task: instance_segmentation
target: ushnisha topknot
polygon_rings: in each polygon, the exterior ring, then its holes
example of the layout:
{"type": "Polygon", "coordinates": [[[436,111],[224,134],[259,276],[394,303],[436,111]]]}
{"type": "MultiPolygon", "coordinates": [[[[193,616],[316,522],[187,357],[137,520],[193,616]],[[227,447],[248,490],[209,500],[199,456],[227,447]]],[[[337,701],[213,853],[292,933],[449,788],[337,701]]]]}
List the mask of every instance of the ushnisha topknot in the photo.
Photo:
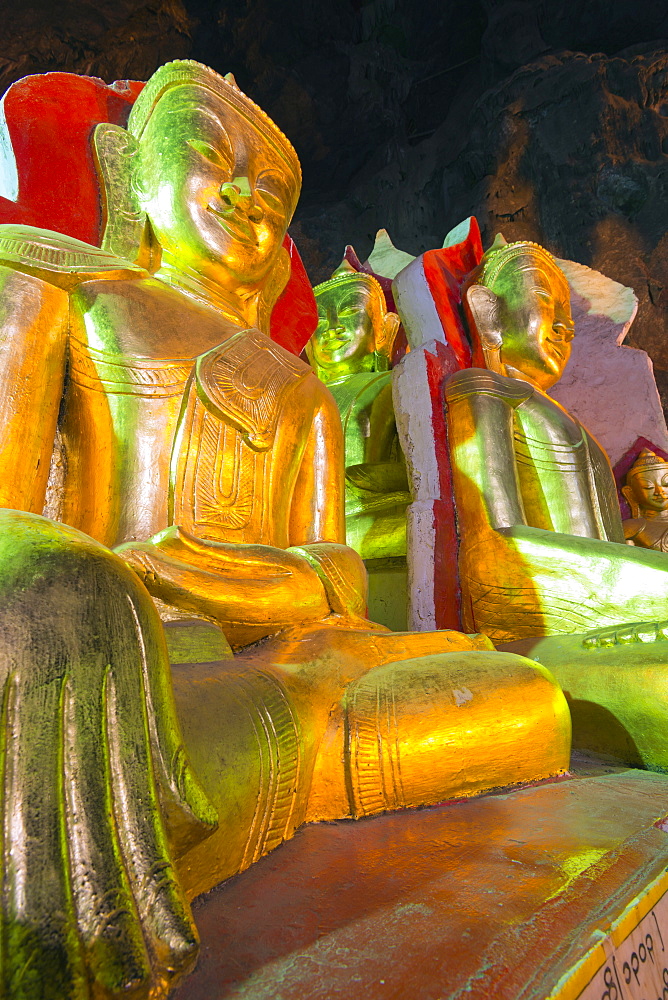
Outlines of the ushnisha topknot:
{"type": "Polygon", "coordinates": [[[667,461],[648,449],[643,449],[638,457],[627,473],[627,478],[647,471],[650,469],[665,467],[668,465],[667,461]]]}
{"type": "Polygon", "coordinates": [[[492,287],[503,267],[512,260],[520,256],[530,256],[537,257],[554,269],[560,271],[555,259],[545,248],[532,241],[519,241],[507,244],[502,237],[497,236],[492,246],[484,255],[482,263],[482,270],[477,280],[488,288],[492,287]]]}
{"type": "Polygon", "coordinates": [[[170,89],[189,84],[204,87],[220,97],[260,130],[296,175],[301,186],[301,169],[299,160],[293,146],[284,134],[261,108],[239,89],[231,73],[224,77],[205,65],[193,60],[175,60],[160,67],[150,78],[134,103],[128,122],[128,131],[139,140],[160,98],[170,89]]]}

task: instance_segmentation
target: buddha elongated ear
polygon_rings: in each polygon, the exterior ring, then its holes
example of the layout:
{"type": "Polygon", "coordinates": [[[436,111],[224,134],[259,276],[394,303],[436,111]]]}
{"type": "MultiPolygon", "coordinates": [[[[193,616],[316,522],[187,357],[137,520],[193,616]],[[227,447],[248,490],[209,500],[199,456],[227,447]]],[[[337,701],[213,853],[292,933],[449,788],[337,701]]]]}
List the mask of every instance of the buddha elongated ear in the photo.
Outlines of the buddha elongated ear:
{"type": "Polygon", "coordinates": [[[390,367],[394,344],[401,322],[400,317],[395,312],[386,312],[383,316],[381,329],[376,339],[375,354],[376,358],[375,363],[375,371],[387,371],[390,367]]]}
{"type": "Polygon", "coordinates": [[[130,260],[150,270],[155,270],[155,257],[159,258],[159,248],[155,247],[151,228],[136,191],[136,167],[139,151],[137,140],[121,126],[103,122],[96,127],[93,138],[94,154],[102,191],[103,229],[102,248],[119,257],[130,260]]]}
{"type": "Polygon", "coordinates": [[[467,301],[479,335],[487,368],[500,374],[505,374],[505,370],[501,360],[500,353],[502,345],[502,338],[500,316],[500,301],[494,291],[481,284],[472,284],[467,291],[467,301]]]}
{"type": "Polygon", "coordinates": [[[620,489],[623,495],[630,507],[632,518],[638,518],[640,515],[640,511],[639,506],[634,494],[633,487],[626,485],[620,489]]]}

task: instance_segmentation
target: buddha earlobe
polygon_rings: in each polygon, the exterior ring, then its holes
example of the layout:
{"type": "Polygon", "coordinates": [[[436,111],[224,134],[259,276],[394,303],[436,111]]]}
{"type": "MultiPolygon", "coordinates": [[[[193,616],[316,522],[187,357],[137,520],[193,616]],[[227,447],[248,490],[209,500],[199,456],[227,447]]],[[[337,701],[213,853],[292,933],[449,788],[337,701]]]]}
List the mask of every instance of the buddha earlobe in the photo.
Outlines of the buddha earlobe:
{"type": "Polygon", "coordinates": [[[137,194],[134,180],[135,168],[139,150],[137,140],[121,126],[103,122],[96,127],[93,138],[94,155],[102,191],[103,225],[102,248],[118,257],[130,260],[150,269],[151,250],[147,238],[148,229],[146,212],[142,208],[137,194]]]}
{"type": "Polygon", "coordinates": [[[474,320],[480,339],[487,368],[500,374],[506,374],[500,355],[502,344],[501,326],[499,312],[500,301],[494,291],[481,284],[472,284],[466,292],[468,305],[474,320]]]}
{"type": "Polygon", "coordinates": [[[621,492],[629,505],[632,518],[638,518],[640,514],[640,508],[634,496],[633,490],[631,486],[626,485],[621,488],[621,492]]]}
{"type": "Polygon", "coordinates": [[[376,342],[376,348],[375,353],[376,357],[375,368],[376,371],[386,371],[390,369],[394,344],[401,322],[397,313],[392,312],[388,312],[384,314],[382,322],[382,331],[376,342]]]}

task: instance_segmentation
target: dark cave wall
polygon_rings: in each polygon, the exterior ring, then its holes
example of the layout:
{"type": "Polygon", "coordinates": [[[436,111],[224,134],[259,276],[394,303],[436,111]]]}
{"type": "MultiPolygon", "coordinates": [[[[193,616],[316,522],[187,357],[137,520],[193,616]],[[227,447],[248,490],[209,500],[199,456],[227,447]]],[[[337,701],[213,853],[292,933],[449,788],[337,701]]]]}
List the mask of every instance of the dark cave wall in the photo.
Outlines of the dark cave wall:
{"type": "Polygon", "coordinates": [[[236,76],[240,84],[267,110],[295,143],[304,167],[304,192],[292,229],[314,282],[328,276],[349,241],[366,257],[377,229],[386,226],[397,245],[414,253],[440,244],[446,232],[468,214],[478,215],[487,242],[498,229],[509,239],[527,238],[542,242],[559,255],[582,261],[633,287],[641,303],[630,341],[650,351],[662,381],[668,383],[667,268],[668,101],[667,70],[668,7],[662,4],[624,0],[478,0],[464,5],[445,0],[320,0],[217,2],[213,0],[70,0],[57,5],[43,0],[5,6],[3,42],[0,48],[0,88],[25,74],[60,69],[113,78],[145,78],[168,58],[193,57],[236,76]]]}

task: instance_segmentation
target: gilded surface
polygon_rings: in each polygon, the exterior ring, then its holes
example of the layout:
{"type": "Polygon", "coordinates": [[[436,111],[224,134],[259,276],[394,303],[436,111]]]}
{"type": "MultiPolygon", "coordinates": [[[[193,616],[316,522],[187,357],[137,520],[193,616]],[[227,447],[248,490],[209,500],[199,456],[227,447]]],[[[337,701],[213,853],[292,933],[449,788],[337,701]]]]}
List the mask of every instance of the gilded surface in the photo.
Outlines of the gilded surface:
{"type": "Polygon", "coordinates": [[[105,188],[108,227],[102,251],[43,232],[4,226],[0,232],[3,327],[0,342],[0,462],[0,552],[0,679],[3,685],[1,814],[3,837],[0,993],[12,998],[162,997],[195,960],[197,939],[186,899],[250,864],[308,820],[355,816],[469,794],[562,772],[568,762],[570,723],[563,695],[546,669],[517,656],[492,652],[488,639],[456,633],[392,634],[364,619],[366,577],[360,556],[345,544],[343,489],[344,443],[338,411],[331,395],[307,366],[266,339],[267,320],[288,273],[281,244],[300,189],[299,165],[293,148],[267,117],[229,81],[196,63],[163,66],[149,81],[133,108],[127,132],[102,125],[96,150],[105,188]],[[213,621],[241,654],[170,670],[157,604],[164,619],[213,621]]]}
{"type": "Polygon", "coordinates": [[[632,517],[622,523],[627,543],[668,553],[668,463],[648,450],[643,450],[638,458],[627,474],[625,484],[622,491],[631,509],[632,517]]]}
{"type": "Polygon", "coordinates": [[[623,545],[624,535],[611,468],[606,455],[591,435],[547,394],[567,365],[573,330],[566,279],[545,249],[526,243],[505,245],[501,240],[487,252],[476,281],[467,291],[468,303],[482,341],[489,371],[470,369],[453,376],[446,387],[449,435],[461,543],[460,564],[465,628],[487,632],[497,643],[530,636],[586,631],[595,627],[666,616],[666,561],[662,554],[623,545]]]}
{"type": "Polygon", "coordinates": [[[503,649],[536,659],[555,674],[566,692],[572,717],[574,747],[586,749],[632,766],[663,772],[668,772],[668,745],[666,739],[666,719],[668,715],[668,699],[666,689],[666,672],[668,664],[668,621],[638,622],[589,631],[575,635],[556,635],[522,640],[504,645],[503,649]]]}
{"type": "Polygon", "coordinates": [[[346,473],[345,509],[347,543],[366,559],[406,556],[406,507],[410,500],[405,464],[398,440],[393,409],[389,361],[399,322],[397,314],[387,311],[383,293],[378,283],[371,275],[342,269],[314,290],[318,307],[318,326],[307,348],[314,370],[331,391],[340,413],[343,426],[346,473]]]}

